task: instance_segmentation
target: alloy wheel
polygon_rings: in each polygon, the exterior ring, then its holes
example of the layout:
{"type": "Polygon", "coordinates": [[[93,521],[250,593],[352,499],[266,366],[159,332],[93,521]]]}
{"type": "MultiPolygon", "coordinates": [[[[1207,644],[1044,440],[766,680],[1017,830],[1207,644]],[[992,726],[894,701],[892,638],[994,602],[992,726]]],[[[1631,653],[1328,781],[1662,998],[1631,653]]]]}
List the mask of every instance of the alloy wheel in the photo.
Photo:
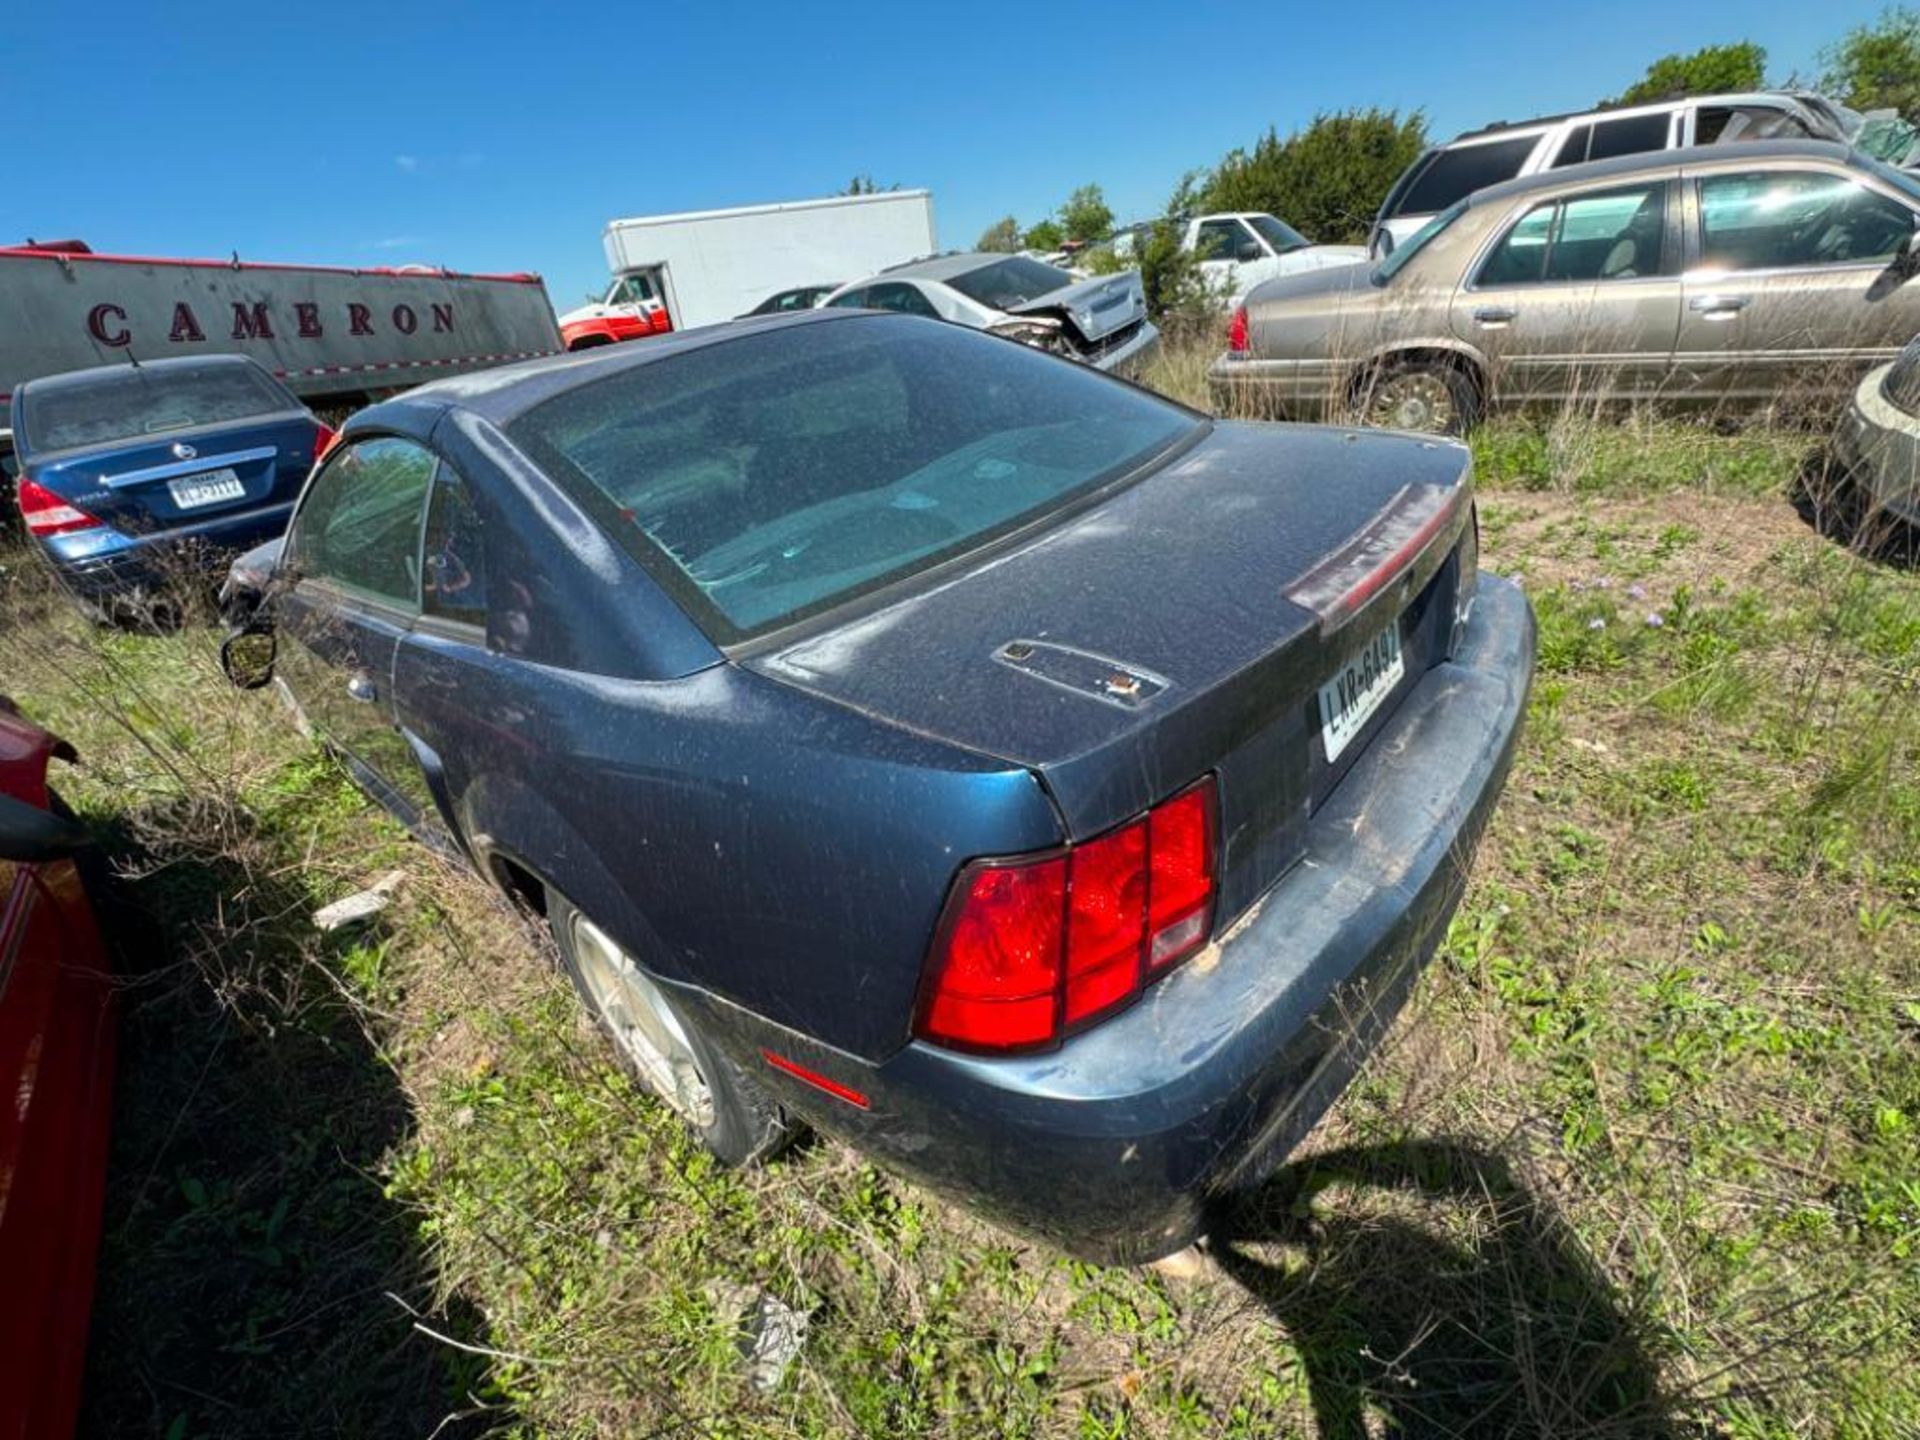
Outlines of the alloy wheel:
{"type": "Polygon", "coordinates": [[[716,1117],[714,1095],[688,1035],[664,993],[604,931],[582,916],[575,915],[572,926],[575,957],[584,984],[614,1039],[648,1085],[689,1124],[702,1132],[712,1127],[716,1117]]]}

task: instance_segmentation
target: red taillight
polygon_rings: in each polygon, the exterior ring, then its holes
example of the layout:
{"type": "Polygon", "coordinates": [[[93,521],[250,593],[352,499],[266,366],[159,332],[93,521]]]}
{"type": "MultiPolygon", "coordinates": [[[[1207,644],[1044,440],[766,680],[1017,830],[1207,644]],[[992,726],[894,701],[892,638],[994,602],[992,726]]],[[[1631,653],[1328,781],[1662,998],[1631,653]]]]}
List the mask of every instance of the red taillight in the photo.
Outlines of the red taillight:
{"type": "Polygon", "coordinates": [[[1084,843],[1038,857],[974,862],[957,880],[936,940],[917,1031],[925,1039],[962,1048],[1000,1052],[1038,1048],[1057,1042],[1066,1032],[1126,1005],[1151,982],[1204,944],[1210,931],[1215,887],[1215,785],[1210,776],[1124,826],[1084,843]]]}
{"type": "Polygon", "coordinates": [[[1239,306],[1233,312],[1228,333],[1228,349],[1231,354],[1247,354],[1250,350],[1248,311],[1245,306],[1239,306]]]}
{"type": "Polygon", "coordinates": [[[1190,954],[1204,942],[1211,926],[1214,885],[1214,846],[1213,786],[1193,787],[1156,809],[1150,817],[1149,933],[1153,936],[1147,964],[1150,973],[1165,969],[1190,954]]]}
{"type": "Polygon", "coordinates": [[[35,536],[51,536],[99,527],[103,523],[95,517],[69,503],[33,480],[21,476],[16,482],[17,499],[27,530],[35,536]]]}
{"type": "Polygon", "coordinates": [[[1017,1049],[1044,1043],[1056,1034],[1068,860],[1064,854],[1026,863],[977,865],[962,873],[938,961],[938,972],[922,1021],[923,1034],[988,1049],[1017,1049]]]}
{"type": "Polygon", "coordinates": [[[313,461],[316,465],[322,461],[339,440],[338,432],[324,423],[316,421],[316,433],[313,450],[313,461]]]}

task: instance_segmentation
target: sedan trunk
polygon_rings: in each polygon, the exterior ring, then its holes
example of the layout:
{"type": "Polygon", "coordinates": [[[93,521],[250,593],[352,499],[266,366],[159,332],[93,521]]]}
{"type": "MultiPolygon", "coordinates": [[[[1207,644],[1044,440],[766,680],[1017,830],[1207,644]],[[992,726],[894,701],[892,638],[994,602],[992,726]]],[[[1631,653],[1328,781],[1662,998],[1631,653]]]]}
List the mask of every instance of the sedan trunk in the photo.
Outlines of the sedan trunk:
{"type": "Polygon", "coordinates": [[[1096,277],[1008,307],[1008,313],[1027,315],[1049,315],[1065,319],[1087,346],[1093,346],[1126,329],[1136,329],[1146,318],[1146,306],[1141,278],[1136,270],[1121,274],[1096,277]]]}
{"type": "Polygon", "coordinates": [[[1341,430],[1224,425],[1171,465],[1039,536],[895,603],[746,662],[763,673],[919,732],[1028,767],[1042,779],[1071,838],[1086,839],[1137,814],[1209,771],[1219,775],[1226,914],[1258,895],[1297,858],[1303,824],[1421,672],[1444,656],[1451,634],[1456,567],[1445,562],[1468,521],[1469,461],[1463,448],[1406,438],[1360,445],[1341,430]]]}
{"type": "Polygon", "coordinates": [[[217,428],[182,430],[108,451],[87,450],[66,459],[56,455],[33,465],[33,475],[40,483],[116,530],[130,535],[163,531],[293,498],[313,461],[314,423],[303,413],[217,428]]]}

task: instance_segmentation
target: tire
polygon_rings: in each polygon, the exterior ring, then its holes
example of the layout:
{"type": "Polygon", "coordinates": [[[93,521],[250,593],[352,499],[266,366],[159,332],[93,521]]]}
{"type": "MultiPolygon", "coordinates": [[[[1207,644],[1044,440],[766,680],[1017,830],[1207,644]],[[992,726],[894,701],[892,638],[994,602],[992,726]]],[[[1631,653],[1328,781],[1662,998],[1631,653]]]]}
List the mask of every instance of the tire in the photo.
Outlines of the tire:
{"type": "Polygon", "coordinates": [[[1364,379],[1355,395],[1361,424],[1451,436],[1463,436],[1480,418],[1481,399],[1473,378],[1457,365],[1431,360],[1389,361],[1364,379]]]}
{"type": "Polygon", "coordinates": [[[688,1012],[573,904],[549,889],[547,912],[562,962],[582,1002],[608,1040],[623,1069],[671,1110],[715,1157],[730,1167],[753,1165],[773,1156],[791,1140],[794,1127],[784,1112],[749,1075],[706,1038],[688,1012]]]}

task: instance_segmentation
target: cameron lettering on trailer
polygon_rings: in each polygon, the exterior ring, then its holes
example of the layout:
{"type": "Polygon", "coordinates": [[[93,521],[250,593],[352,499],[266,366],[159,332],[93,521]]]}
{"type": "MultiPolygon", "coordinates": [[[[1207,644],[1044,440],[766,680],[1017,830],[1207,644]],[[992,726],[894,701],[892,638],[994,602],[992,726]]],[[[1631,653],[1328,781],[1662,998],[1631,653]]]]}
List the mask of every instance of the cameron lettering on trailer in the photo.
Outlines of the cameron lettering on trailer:
{"type": "MultiPolygon", "coordinates": [[[[214,311],[215,333],[228,340],[323,339],[331,336],[372,337],[384,334],[411,336],[424,329],[431,334],[452,334],[456,327],[454,303],[430,301],[423,316],[418,307],[401,301],[382,311],[365,302],[347,302],[332,313],[314,301],[299,301],[278,309],[268,301],[230,301],[225,315],[214,311]]],[[[125,305],[103,300],[87,309],[83,323],[89,336],[96,344],[122,350],[150,338],[137,333],[125,305]]],[[[165,339],[169,345],[206,344],[209,332],[202,316],[191,302],[179,301],[173,305],[165,339]]]]}

